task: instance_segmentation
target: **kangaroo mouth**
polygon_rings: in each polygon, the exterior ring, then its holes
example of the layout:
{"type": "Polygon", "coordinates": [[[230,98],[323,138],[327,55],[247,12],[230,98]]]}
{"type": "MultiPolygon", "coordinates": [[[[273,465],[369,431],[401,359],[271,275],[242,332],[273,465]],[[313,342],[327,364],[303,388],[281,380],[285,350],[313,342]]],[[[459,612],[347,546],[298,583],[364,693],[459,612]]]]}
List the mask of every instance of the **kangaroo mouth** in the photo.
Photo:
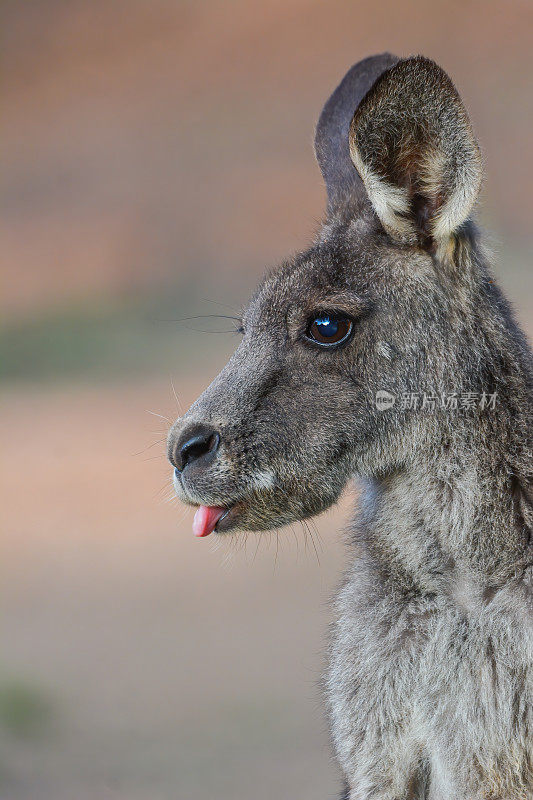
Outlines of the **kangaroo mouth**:
{"type": "Polygon", "coordinates": [[[197,509],[193,521],[193,534],[197,537],[206,537],[214,531],[219,532],[224,532],[230,529],[235,523],[238,512],[236,509],[236,504],[229,507],[213,506],[200,505],[197,509]]]}

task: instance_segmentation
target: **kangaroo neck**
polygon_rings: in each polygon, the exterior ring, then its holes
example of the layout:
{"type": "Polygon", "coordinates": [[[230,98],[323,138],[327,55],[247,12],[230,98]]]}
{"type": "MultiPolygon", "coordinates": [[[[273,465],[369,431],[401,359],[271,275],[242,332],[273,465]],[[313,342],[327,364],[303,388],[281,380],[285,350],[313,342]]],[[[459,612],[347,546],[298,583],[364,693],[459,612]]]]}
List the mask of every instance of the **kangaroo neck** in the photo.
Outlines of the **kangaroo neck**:
{"type": "Polygon", "coordinates": [[[399,582],[405,586],[431,592],[447,591],[449,581],[458,577],[485,587],[500,585],[520,575],[531,558],[530,532],[521,513],[522,489],[520,481],[507,464],[495,464],[494,448],[470,441],[470,449],[447,445],[426,454],[420,454],[403,467],[365,483],[363,494],[363,509],[358,537],[388,580],[399,582]]]}

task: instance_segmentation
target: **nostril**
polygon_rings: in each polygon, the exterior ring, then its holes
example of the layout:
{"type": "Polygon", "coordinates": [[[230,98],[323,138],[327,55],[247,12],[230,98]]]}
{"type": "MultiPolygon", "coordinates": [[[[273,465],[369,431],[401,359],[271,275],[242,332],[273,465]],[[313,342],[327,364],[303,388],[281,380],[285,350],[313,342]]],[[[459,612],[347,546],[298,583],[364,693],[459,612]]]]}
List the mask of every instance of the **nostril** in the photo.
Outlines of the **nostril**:
{"type": "Polygon", "coordinates": [[[180,472],[189,464],[197,460],[206,454],[217,451],[220,441],[220,435],[211,429],[202,429],[195,432],[185,431],[180,438],[176,448],[175,459],[175,465],[180,472]]]}

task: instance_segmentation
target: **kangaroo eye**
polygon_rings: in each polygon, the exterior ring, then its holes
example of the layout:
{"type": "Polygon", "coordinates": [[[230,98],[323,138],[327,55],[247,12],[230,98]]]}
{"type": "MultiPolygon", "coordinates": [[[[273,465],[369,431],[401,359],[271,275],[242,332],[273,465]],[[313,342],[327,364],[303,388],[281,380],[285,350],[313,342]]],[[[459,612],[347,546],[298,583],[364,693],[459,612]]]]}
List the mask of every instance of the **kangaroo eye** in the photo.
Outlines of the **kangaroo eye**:
{"type": "Polygon", "coordinates": [[[349,338],[352,332],[353,326],[353,321],[345,314],[333,313],[323,313],[313,318],[307,330],[307,337],[313,341],[326,346],[342,343],[349,338]]]}

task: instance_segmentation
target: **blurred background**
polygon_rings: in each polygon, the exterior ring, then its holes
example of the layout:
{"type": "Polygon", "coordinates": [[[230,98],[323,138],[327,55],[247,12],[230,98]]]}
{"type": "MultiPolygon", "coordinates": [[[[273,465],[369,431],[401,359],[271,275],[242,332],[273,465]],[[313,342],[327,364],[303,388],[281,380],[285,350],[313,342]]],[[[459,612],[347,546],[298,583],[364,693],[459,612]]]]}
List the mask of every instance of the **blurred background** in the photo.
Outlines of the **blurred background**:
{"type": "Polygon", "coordinates": [[[431,4],[406,0],[272,0],[262,2],[193,0],[3,0],[2,296],[4,305],[1,337],[4,567],[3,577],[4,645],[0,663],[0,797],[4,800],[266,800],[272,798],[334,798],[339,779],[332,763],[318,687],[331,595],[343,567],[342,526],[353,498],[348,496],[308,534],[299,527],[273,535],[193,540],[190,513],[171,500],[170,471],[165,461],[164,438],[169,423],[215,375],[236,343],[231,321],[217,318],[178,322],[182,317],[236,313],[262,272],[308,242],[323,213],[325,194],[312,151],[313,129],[323,102],[354,60],[387,49],[399,55],[422,53],[437,60],[451,75],[465,99],[484,151],[487,177],[480,207],[480,219],[490,230],[496,270],[530,336],[533,332],[532,220],[533,8],[529,0],[434,0],[431,4]]]}

